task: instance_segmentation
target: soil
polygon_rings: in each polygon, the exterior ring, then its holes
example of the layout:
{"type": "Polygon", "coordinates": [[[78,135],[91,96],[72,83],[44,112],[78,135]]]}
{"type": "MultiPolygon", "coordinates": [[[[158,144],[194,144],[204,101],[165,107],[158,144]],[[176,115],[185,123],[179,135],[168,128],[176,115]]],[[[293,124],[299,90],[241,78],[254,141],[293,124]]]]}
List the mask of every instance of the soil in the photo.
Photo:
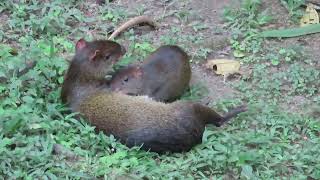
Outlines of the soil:
{"type": "MultiPolygon", "coordinates": [[[[222,99],[237,96],[238,92],[230,87],[230,82],[231,84],[238,79],[227,80],[227,84],[223,82],[223,76],[219,76],[204,67],[204,63],[209,59],[226,58],[234,59],[230,50],[228,40],[231,33],[224,30],[224,22],[222,16],[225,7],[236,7],[240,5],[240,1],[236,0],[213,0],[191,1],[187,0],[183,1],[167,0],[156,1],[142,0],[119,0],[118,3],[130,11],[135,12],[139,9],[144,9],[143,14],[154,18],[160,24],[161,28],[155,31],[144,28],[135,31],[140,34],[148,34],[155,47],[160,45],[160,36],[167,34],[171,27],[180,27],[185,35],[193,35],[198,34],[206,38],[202,45],[213,50],[203,62],[199,63],[192,63],[192,77],[191,84],[201,83],[208,88],[208,93],[204,99],[203,103],[210,103],[222,99]],[[194,22],[201,22],[209,27],[196,33],[189,25],[194,22]],[[187,19],[184,21],[175,14],[182,12],[188,13],[187,19]]],[[[267,40],[265,43],[266,46],[279,47],[288,47],[294,44],[302,45],[310,58],[313,61],[314,65],[320,68],[319,54],[320,46],[320,33],[312,35],[281,40],[267,40]]],[[[279,0],[264,0],[262,9],[268,9],[274,19],[273,23],[266,25],[264,29],[293,27],[295,25],[290,19],[287,9],[281,4],[279,0]]],[[[294,96],[289,101],[284,104],[285,108],[294,111],[301,109],[309,100],[302,96],[294,96]]],[[[196,45],[191,42],[187,42],[185,46],[193,48],[196,45]]]]}

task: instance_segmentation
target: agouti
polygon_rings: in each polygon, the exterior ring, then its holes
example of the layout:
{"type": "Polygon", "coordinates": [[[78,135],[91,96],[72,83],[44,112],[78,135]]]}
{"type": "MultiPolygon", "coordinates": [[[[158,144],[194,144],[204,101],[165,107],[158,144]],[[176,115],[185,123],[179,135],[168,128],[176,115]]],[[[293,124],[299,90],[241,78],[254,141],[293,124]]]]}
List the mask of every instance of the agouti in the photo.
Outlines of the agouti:
{"type": "Polygon", "coordinates": [[[174,101],[182,95],[186,90],[189,86],[189,82],[191,77],[191,70],[188,56],[180,47],[172,45],[166,45],[162,46],[152,53],[144,62],[141,66],[130,66],[126,68],[122,69],[113,76],[109,85],[112,90],[131,95],[146,95],[157,101],[170,102],[174,101]]]}
{"type": "Polygon", "coordinates": [[[167,152],[181,152],[190,150],[194,146],[201,143],[203,133],[205,129],[205,125],[209,123],[220,126],[234,116],[241,112],[245,111],[246,107],[239,107],[229,112],[223,117],[218,114],[213,110],[205,106],[198,104],[179,101],[169,104],[155,101],[145,96],[129,96],[124,94],[112,92],[97,92],[83,100],[80,104],[79,110],[87,119],[94,126],[108,135],[112,134],[123,143],[130,147],[137,145],[138,146],[143,144],[142,149],[160,153],[167,152]]]}
{"type": "MultiPolygon", "coordinates": [[[[65,83],[63,83],[63,89],[68,89],[69,93],[62,94],[62,99],[69,99],[69,104],[74,112],[80,112],[88,121],[91,124],[108,135],[112,134],[123,143],[130,147],[137,145],[142,145],[142,149],[160,153],[167,152],[180,152],[187,151],[197,144],[201,143],[202,137],[206,124],[210,123],[215,125],[220,126],[231,118],[242,112],[246,111],[246,107],[242,106],[232,110],[224,116],[221,116],[212,109],[202,105],[195,103],[180,101],[168,104],[155,101],[145,96],[132,96],[112,91],[100,85],[100,81],[106,76],[106,66],[110,65],[110,60],[118,56],[119,46],[113,43],[108,46],[109,58],[101,58],[96,60],[92,60],[91,56],[84,57],[77,55],[81,52],[77,52],[69,68],[65,83]],[[72,76],[68,76],[70,71],[72,76]]],[[[91,49],[95,52],[94,48],[91,49]]]]}
{"type": "Polygon", "coordinates": [[[113,41],[105,40],[97,40],[89,42],[85,41],[83,38],[76,42],[75,55],[72,60],[69,68],[65,76],[64,81],[61,92],[61,98],[63,103],[67,103],[71,105],[82,99],[85,95],[96,89],[100,84],[104,84],[107,82],[104,76],[111,74],[113,72],[112,65],[116,63],[126,52],[125,48],[119,44],[113,41]]]}

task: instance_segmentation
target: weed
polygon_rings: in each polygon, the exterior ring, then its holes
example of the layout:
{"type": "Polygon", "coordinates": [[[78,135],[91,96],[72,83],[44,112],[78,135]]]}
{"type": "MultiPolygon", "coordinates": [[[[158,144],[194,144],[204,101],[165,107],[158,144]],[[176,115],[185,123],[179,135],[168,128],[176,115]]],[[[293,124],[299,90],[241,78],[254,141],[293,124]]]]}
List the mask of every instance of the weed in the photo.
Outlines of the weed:
{"type": "Polygon", "coordinates": [[[264,12],[259,13],[261,5],[261,0],[245,0],[241,2],[241,7],[237,9],[232,9],[226,8],[224,12],[224,17],[227,22],[228,28],[232,29],[231,44],[234,51],[233,54],[236,57],[241,58],[246,57],[244,62],[250,62],[255,61],[256,54],[262,52],[262,39],[257,36],[258,32],[258,28],[272,21],[273,18],[269,15],[267,10],[263,11],[264,12]],[[248,58],[247,54],[252,54],[252,56],[248,58]]]}
{"type": "Polygon", "coordinates": [[[287,9],[289,13],[292,18],[292,20],[297,22],[302,16],[303,15],[303,11],[300,9],[299,9],[305,2],[305,0],[281,0],[281,2],[287,9]]]}
{"type": "Polygon", "coordinates": [[[194,85],[190,87],[188,91],[187,91],[182,95],[181,99],[188,100],[198,100],[204,97],[204,96],[208,94],[208,90],[205,86],[200,83],[195,85],[194,85]]]}

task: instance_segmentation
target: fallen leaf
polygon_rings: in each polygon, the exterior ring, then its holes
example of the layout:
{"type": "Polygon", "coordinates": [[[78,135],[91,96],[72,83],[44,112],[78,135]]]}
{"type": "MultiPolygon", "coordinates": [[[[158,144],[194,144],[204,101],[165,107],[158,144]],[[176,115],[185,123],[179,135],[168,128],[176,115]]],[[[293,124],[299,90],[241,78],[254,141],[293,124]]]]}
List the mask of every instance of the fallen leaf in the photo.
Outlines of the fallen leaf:
{"type": "Polygon", "coordinates": [[[219,74],[224,75],[229,74],[238,73],[240,69],[240,65],[239,61],[226,59],[215,59],[213,60],[208,60],[206,67],[214,70],[216,74],[219,74]]]}
{"type": "Polygon", "coordinates": [[[300,21],[300,25],[301,27],[306,26],[312,24],[319,24],[319,16],[316,10],[314,5],[310,3],[307,6],[305,13],[301,19],[300,21]]]}
{"type": "Polygon", "coordinates": [[[227,76],[228,76],[231,74],[240,73],[240,64],[239,62],[235,60],[223,59],[217,59],[215,60],[208,60],[206,67],[210,69],[213,69],[216,74],[219,74],[224,76],[224,80],[223,80],[225,83],[227,76]]]}

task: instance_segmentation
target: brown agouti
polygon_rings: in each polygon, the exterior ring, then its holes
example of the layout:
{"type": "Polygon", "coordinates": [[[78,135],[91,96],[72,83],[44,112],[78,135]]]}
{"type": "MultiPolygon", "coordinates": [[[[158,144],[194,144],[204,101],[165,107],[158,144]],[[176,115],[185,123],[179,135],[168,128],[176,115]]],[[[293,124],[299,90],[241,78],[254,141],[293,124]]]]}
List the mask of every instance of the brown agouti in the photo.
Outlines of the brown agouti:
{"type": "Polygon", "coordinates": [[[172,45],[166,45],[162,46],[152,53],[144,62],[141,66],[130,66],[126,68],[122,69],[113,76],[109,85],[112,90],[118,92],[124,93],[130,95],[146,95],[150,97],[155,100],[159,101],[170,102],[175,100],[181,96],[189,86],[191,75],[191,70],[188,56],[180,47],[172,45]]]}
{"type": "Polygon", "coordinates": [[[125,48],[119,44],[113,41],[105,40],[97,40],[89,42],[85,41],[84,39],[80,39],[76,44],[75,55],[65,76],[64,81],[61,92],[61,98],[63,103],[68,103],[72,105],[75,101],[79,101],[84,95],[90,93],[91,91],[95,91],[96,87],[106,83],[105,76],[112,73],[112,65],[116,63],[126,52],[125,48]],[[99,71],[95,70],[99,69],[99,71]],[[76,86],[76,88],[73,87],[76,86]]]}
{"type": "Polygon", "coordinates": [[[112,134],[123,143],[130,147],[137,145],[138,146],[143,144],[142,149],[160,153],[167,152],[181,152],[190,150],[194,146],[201,143],[203,133],[205,129],[205,125],[209,123],[220,126],[234,116],[241,112],[245,111],[246,107],[242,106],[232,110],[223,117],[218,114],[213,110],[205,106],[198,104],[179,101],[169,104],[155,101],[145,96],[129,96],[124,94],[112,92],[97,92],[83,100],[80,104],[79,110],[87,119],[94,126],[108,135],[112,134]]]}
{"type": "Polygon", "coordinates": [[[242,112],[246,111],[246,107],[242,106],[232,110],[224,116],[221,116],[213,110],[200,104],[180,101],[168,104],[155,101],[145,96],[132,96],[112,91],[100,85],[100,81],[106,76],[106,66],[110,65],[110,60],[114,54],[118,54],[119,49],[116,44],[112,43],[107,47],[111,58],[101,58],[94,62],[90,56],[86,57],[77,55],[81,52],[77,52],[69,68],[65,83],[63,85],[63,89],[68,89],[69,93],[62,94],[62,99],[69,99],[69,104],[74,112],[80,112],[88,122],[107,135],[111,134],[129,147],[142,145],[142,149],[160,153],[167,152],[180,152],[187,151],[197,144],[201,143],[202,137],[206,124],[210,123],[215,125],[220,126],[231,118],[242,112]],[[68,77],[69,72],[73,73],[68,77]]]}

